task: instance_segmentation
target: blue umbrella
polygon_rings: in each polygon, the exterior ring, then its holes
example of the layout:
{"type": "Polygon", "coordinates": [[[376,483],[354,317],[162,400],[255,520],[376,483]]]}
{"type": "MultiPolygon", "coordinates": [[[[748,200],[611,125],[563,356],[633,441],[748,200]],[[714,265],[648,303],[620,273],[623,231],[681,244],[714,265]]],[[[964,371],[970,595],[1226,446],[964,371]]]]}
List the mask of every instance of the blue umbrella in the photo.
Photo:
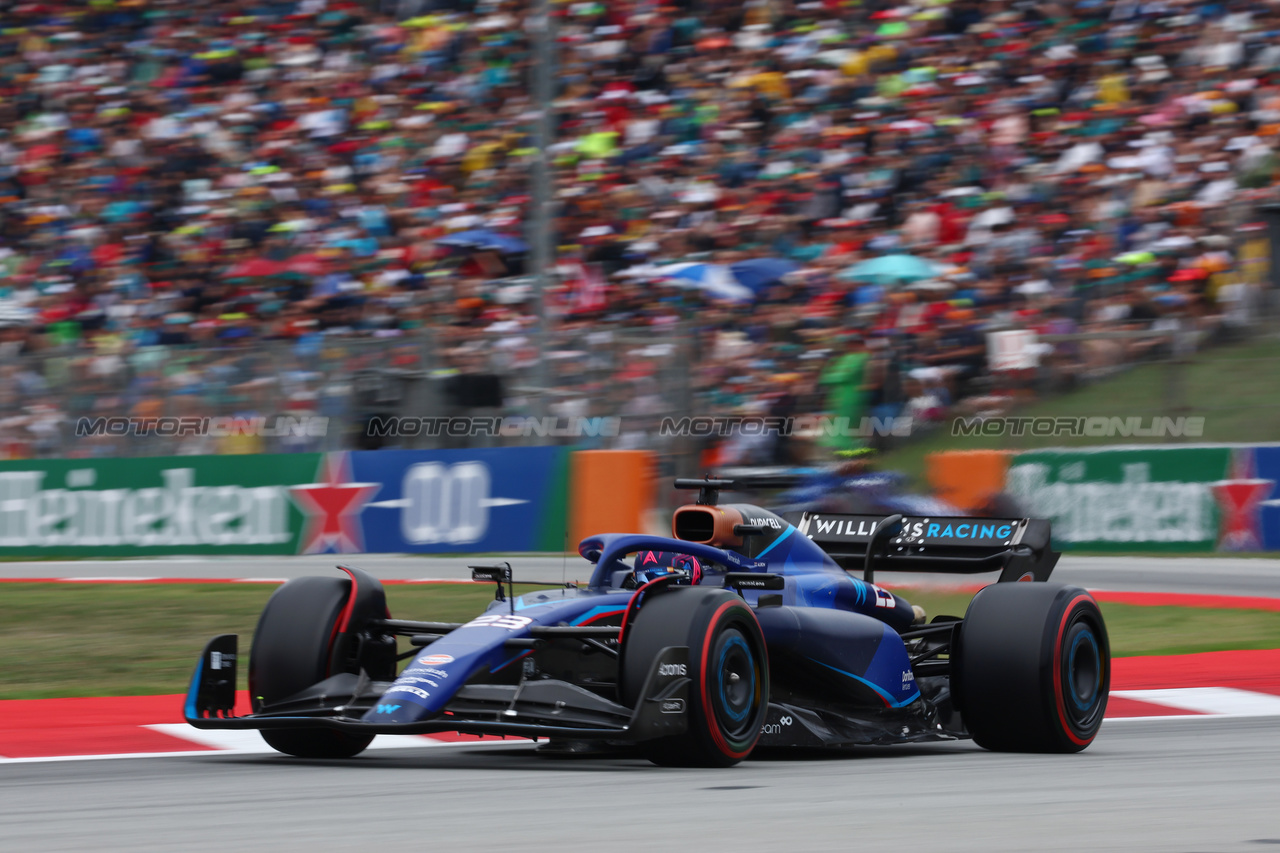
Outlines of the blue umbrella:
{"type": "Polygon", "coordinates": [[[847,268],[839,273],[839,277],[846,280],[856,280],[873,281],[880,283],[911,282],[937,277],[944,271],[943,267],[931,261],[906,254],[890,254],[871,259],[847,268]]]}
{"type": "Polygon", "coordinates": [[[450,234],[435,241],[438,245],[456,248],[497,251],[504,254],[520,254],[528,251],[528,245],[521,239],[498,233],[488,229],[474,229],[450,234]]]}
{"type": "Polygon", "coordinates": [[[778,282],[787,274],[801,268],[799,264],[790,260],[778,258],[757,258],[733,263],[730,267],[730,272],[736,281],[754,292],[758,292],[763,288],[778,282]]]}

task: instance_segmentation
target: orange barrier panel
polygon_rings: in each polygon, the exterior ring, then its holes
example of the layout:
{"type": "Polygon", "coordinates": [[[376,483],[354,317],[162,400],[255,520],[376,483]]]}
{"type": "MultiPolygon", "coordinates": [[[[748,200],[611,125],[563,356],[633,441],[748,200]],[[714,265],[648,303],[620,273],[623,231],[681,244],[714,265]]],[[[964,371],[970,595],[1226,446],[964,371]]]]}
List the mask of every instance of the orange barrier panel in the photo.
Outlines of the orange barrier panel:
{"type": "Polygon", "coordinates": [[[926,472],[931,488],[938,497],[966,511],[980,510],[994,495],[1004,490],[1011,452],[1001,450],[975,450],[971,451],[948,451],[926,455],[926,472]]]}
{"type": "Polygon", "coordinates": [[[653,474],[654,459],[650,452],[621,450],[574,451],[570,458],[569,526],[569,549],[574,550],[580,540],[592,534],[643,532],[646,514],[654,507],[655,494],[653,474]]]}

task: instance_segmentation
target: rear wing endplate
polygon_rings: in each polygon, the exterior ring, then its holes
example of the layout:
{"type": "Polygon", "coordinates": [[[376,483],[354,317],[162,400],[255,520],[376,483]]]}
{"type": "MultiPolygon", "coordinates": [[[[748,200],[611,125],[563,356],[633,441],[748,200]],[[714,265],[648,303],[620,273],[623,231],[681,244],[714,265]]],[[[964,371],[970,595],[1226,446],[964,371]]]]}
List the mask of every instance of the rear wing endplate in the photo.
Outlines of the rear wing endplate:
{"type": "MultiPolygon", "coordinates": [[[[884,541],[874,561],[875,570],[884,570],[968,574],[1001,570],[999,581],[1047,581],[1060,555],[1050,547],[1050,524],[1048,520],[1027,518],[903,517],[901,532],[884,541]]],[[[844,569],[862,569],[870,541],[884,517],[880,516],[804,512],[796,523],[799,532],[816,543],[844,569]]]]}

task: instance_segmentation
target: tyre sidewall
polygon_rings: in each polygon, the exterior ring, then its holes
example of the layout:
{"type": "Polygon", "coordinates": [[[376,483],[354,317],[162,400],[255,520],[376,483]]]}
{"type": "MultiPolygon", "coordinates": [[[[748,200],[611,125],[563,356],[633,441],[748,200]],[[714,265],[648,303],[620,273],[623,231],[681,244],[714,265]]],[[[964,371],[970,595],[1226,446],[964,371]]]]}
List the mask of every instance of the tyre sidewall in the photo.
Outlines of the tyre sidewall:
{"type": "Polygon", "coordinates": [[[288,581],[273,593],[259,618],[252,640],[248,669],[248,683],[253,710],[257,713],[264,706],[287,698],[331,675],[330,657],[335,627],[350,594],[351,582],[346,578],[304,577],[288,581]]]}
{"type": "Polygon", "coordinates": [[[1110,665],[1109,642],[1100,610],[1096,602],[1088,592],[1079,588],[1069,588],[1054,601],[1057,606],[1050,619],[1046,621],[1041,666],[1042,678],[1049,686],[1044,699],[1047,714],[1054,718],[1050,728],[1062,751],[1078,751],[1087,747],[1096,736],[1104,716],[1110,687],[1110,665]],[[1071,662],[1075,656],[1077,665],[1090,655],[1087,640],[1092,640],[1098,666],[1098,677],[1093,691],[1085,707],[1079,711],[1072,710],[1071,662]]]}
{"type": "Polygon", "coordinates": [[[691,624],[689,642],[692,681],[691,692],[698,693],[698,700],[691,704],[695,734],[733,762],[742,761],[751,752],[760,736],[767,713],[768,672],[767,657],[758,623],[748,605],[735,595],[729,594],[726,600],[709,600],[705,610],[715,606],[700,632],[691,624]],[[725,678],[721,663],[740,639],[750,648],[754,699],[743,721],[734,720],[724,698],[730,686],[725,678]]]}
{"type": "Polygon", "coordinates": [[[1086,748],[1095,737],[1104,715],[1110,683],[1109,643],[1103,618],[1095,600],[1084,589],[1060,583],[993,584],[980,591],[971,603],[960,632],[952,685],[967,729],[978,744],[988,749],[1008,751],[1072,752],[1086,748]],[[1069,663],[1072,650],[1066,644],[1070,637],[1082,637],[1076,647],[1077,665],[1096,649],[1097,677],[1086,712],[1070,711],[1065,703],[1071,701],[1069,663]]]}
{"type": "Polygon", "coordinates": [[[622,655],[620,680],[622,701],[633,706],[644,698],[639,694],[661,648],[680,645],[688,646],[689,708],[689,731],[684,735],[650,743],[648,751],[657,763],[727,766],[743,760],[755,746],[767,714],[769,673],[767,653],[760,627],[750,607],[738,596],[723,590],[678,587],[655,595],[638,610],[628,631],[622,655]],[[733,719],[738,715],[724,704],[730,686],[723,679],[722,661],[743,652],[739,644],[746,646],[750,663],[751,704],[742,721],[733,719]]]}
{"type": "MultiPolygon", "coordinates": [[[[274,702],[279,702],[332,675],[331,655],[336,628],[350,597],[351,581],[344,578],[304,577],[288,581],[271,596],[260,617],[251,644],[248,677],[252,708],[255,713],[274,702]]],[[[305,758],[349,758],[362,752],[373,740],[373,735],[356,734],[323,727],[260,730],[265,742],[279,752],[305,758]]]]}

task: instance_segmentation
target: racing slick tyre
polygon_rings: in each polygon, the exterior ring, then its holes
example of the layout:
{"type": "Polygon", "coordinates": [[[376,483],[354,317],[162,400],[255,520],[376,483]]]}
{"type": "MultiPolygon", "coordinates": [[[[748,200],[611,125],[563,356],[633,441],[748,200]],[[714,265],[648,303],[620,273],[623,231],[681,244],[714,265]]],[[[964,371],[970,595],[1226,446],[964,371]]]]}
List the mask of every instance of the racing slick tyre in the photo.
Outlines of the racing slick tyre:
{"type": "Polygon", "coordinates": [[[725,767],[739,763],[754,749],[767,714],[769,679],[767,652],[760,626],[751,608],[737,595],[722,589],[680,587],[647,596],[627,627],[622,653],[620,685],[623,702],[631,706],[641,701],[644,683],[663,647],[688,646],[688,676],[691,681],[688,706],[689,728],[687,733],[640,744],[645,757],[662,766],[725,767]]]}
{"type": "MultiPolygon", "coordinates": [[[[259,619],[253,637],[248,668],[248,685],[254,713],[291,696],[332,675],[330,662],[331,646],[336,626],[350,594],[351,582],[346,579],[322,577],[303,577],[288,581],[270,597],[259,619]]],[[[303,758],[348,758],[363,752],[374,736],[356,735],[322,727],[260,730],[263,739],[276,751],[303,758]]]]}
{"type": "Polygon", "coordinates": [[[1077,752],[1087,747],[1097,734],[1105,712],[1110,684],[1109,640],[1097,602],[1084,588],[1054,583],[1006,583],[987,586],[974,596],[960,629],[958,647],[953,656],[953,693],[968,731],[979,745],[989,750],[1036,752],[1077,752]]]}

